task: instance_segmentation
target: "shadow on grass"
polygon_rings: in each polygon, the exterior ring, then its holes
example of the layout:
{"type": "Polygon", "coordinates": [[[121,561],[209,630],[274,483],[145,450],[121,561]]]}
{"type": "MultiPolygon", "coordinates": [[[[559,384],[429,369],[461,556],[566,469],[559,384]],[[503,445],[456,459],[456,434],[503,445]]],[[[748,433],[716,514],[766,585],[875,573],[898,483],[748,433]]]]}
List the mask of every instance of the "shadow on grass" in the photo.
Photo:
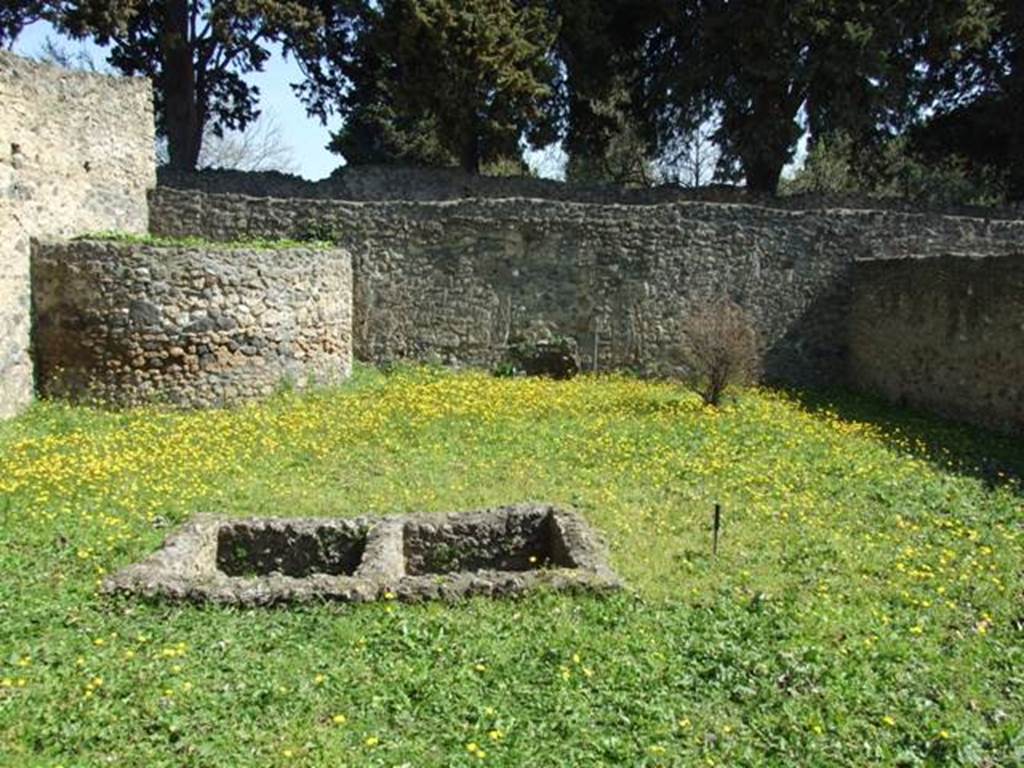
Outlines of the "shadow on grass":
{"type": "Polygon", "coordinates": [[[991,487],[1013,484],[1019,494],[1024,495],[1024,439],[945,419],[928,413],[894,405],[878,397],[839,389],[806,390],[786,389],[787,393],[812,412],[829,410],[845,420],[869,423],[881,430],[887,443],[955,473],[979,478],[991,487]]]}

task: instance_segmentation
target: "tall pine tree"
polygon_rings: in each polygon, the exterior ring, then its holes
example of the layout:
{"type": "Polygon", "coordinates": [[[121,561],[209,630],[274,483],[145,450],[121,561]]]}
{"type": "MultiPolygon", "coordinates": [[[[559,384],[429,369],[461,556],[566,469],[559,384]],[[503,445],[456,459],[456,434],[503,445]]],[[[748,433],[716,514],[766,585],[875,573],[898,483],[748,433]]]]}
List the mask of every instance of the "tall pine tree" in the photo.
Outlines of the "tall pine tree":
{"type": "Polygon", "coordinates": [[[1003,181],[1009,199],[1024,200],[1024,4],[1018,0],[998,0],[996,7],[996,22],[989,45],[961,51],[961,55],[928,72],[929,89],[936,102],[935,111],[911,133],[911,146],[929,162],[941,162],[952,157],[962,160],[972,178],[983,180],[995,177],[1003,181]]]}
{"type": "Polygon", "coordinates": [[[563,147],[568,157],[567,179],[577,181],[643,183],[649,180],[651,133],[637,98],[641,92],[639,82],[644,74],[644,40],[659,19],[661,0],[554,0],[552,7],[562,20],[556,48],[564,73],[561,96],[565,121],[563,147]]]}
{"type": "Polygon", "coordinates": [[[808,126],[813,138],[840,131],[861,140],[875,132],[902,129],[923,106],[918,82],[922,73],[956,58],[962,51],[979,49],[987,42],[994,20],[989,0],[705,0],[676,3],[650,42],[652,76],[648,81],[659,86],[649,100],[659,118],[663,143],[675,134],[679,116],[692,115],[696,105],[712,105],[722,118],[717,140],[722,152],[720,171],[744,178],[749,188],[759,192],[775,193],[783,167],[792,159],[798,140],[808,126]]]}
{"type": "Polygon", "coordinates": [[[555,138],[555,68],[551,52],[558,26],[542,3],[516,0],[383,0],[363,3],[350,32],[351,45],[335,48],[314,71],[317,76],[308,82],[303,94],[314,113],[324,113],[334,99],[345,124],[331,145],[351,163],[396,162],[460,167],[475,174],[488,162],[520,158],[523,140],[539,147],[555,138]]]}

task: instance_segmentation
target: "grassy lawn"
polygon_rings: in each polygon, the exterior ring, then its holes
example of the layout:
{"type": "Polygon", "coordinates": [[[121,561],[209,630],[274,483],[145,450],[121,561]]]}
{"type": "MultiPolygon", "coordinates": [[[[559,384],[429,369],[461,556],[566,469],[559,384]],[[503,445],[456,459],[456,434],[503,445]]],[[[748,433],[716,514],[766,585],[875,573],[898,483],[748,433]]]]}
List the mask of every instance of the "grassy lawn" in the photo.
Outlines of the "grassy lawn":
{"type": "Polygon", "coordinates": [[[387,375],[364,369],[342,390],[281,396],[264,405],[194,415],[141,410],[115,414],[45,403],[0,428],[0,766],[231,766],[950,765],[1024,765],[1024,492],[1019,481],[1024,445],[842,397],[829,401],[755,390],[717,412],[671,386],[620,378],[582,378],[566,384],[414,369],[387,375]],[[146,555],[193,512],[319,516],[466,509],[528,499],[574,504],[608,539],[614,564],[631,589],[608,599],[543,594],[516,601],[413,605],[313,606],[290,610],[234,610],[107,599],[95,591],[102,575],[146,555]],[[711,558],[710,521],[714,502],[724,504],[724,530],[718,558],[711,558]]]}

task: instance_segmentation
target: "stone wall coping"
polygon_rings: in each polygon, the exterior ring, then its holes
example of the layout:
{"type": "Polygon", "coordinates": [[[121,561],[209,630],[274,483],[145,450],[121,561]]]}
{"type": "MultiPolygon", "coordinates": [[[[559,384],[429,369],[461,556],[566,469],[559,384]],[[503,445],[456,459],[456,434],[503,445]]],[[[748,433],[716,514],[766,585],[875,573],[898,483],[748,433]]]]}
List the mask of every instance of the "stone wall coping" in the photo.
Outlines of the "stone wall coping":
{"type": "Polygon", "coordinates": [[[327,208],[350,208],[354,210],[410,210],[443,212],[464,209],[492,212],[503,208],[510,209],[517,206],[552,210],[573,210],[592,218],[596,210],[635,218],[643,210],[658,213],[680,211],[706,212],[715,210],[725,214],[737,211],[748,211],[791,218],[806,218],[826,214],[842,218],[860,219],[876,217],[915,221],[940,220],[991,223],[1024,228],[1024,218],[943,213],[937,212],[825,206],[794,209],[747,202],[724,202],[697,200],[685,200],[636,204],[581,201],[536,197],[469,197],[441,200],[352,200],[332,198],[257,196],[231,192],[212,192],[168,186],[157,186],[151,194],[178,195],[194,199],[208,198],[256,205],[280,203],[309,205],[310,209],[327,208]]]}
{"type": "Polygon", "coordinates": [[[952,251],[934,254],[907,254],[855,256],[853,261],[858,265],[864,265],[923,261],[946,259],[975,261],[1010,260],[1024,257],[1024,249],[1019,253],[978,253],[962,251],[952,251]]]}
{"type": "Polygon", "coordinates": [[[69,69],[54,63],[26,57],[0,48],[0,67],[12,70],[20,74],[30,77],[41,71],[45,71],[52,75],[65,79],[94,80],[101,77],[106,83],[133,89],[141,82],[145,82],[148,87],[150,83],[149,78],[145,76],[132,76],[100,71],[69,69]]]}
{"type": "Polygon", "coordinates": [[[123,253],[131,251],[158,252],[162,251],[178,253],[192,252],[199,253],[215,252],[219,254],[242,253],[266,253],[297,252],[320,253],[335,251],[346,252],[345,248],[339,245],[326,242],[312,241],[286,241],[279,245],[271,241],[266,244],[241,240],[192,242],[157,241],[108,239],[100,237],[83,236],[70,239],[64,238],[37,238],[32,241],[42,248],[67,247],[77,255],[116,253],[123,253]]]}
{"type": "Polygon", "coordinates": [[[162,166],[158,171],[161,186],[215,193],[231,193],[255,196],[329,201],[373,201],[487,199],[536,199],[594,204],[622,204],[630,207],[684,201],[723,204],[746,204],[782,210],[825,209],[880,210],[899,212],[963,215],[972,218],[1024,219],[1024,203],[1012,203],[997,207],[919,202],[909,200],[880,198],[854,193],[803,193],[794,195],[774,196],[752,193],[742,186],[721,184],[692,188],[669,184],[650,187],[626,187],[610,183],[576,184],[554,179],[527,177],[499,177],[468,174],[459,169],[408,165],[360,165],[339,167],[329,177],[316,181],[277,171],[251,172],[222,169],[207,169],[184,173],[162,166]]]}

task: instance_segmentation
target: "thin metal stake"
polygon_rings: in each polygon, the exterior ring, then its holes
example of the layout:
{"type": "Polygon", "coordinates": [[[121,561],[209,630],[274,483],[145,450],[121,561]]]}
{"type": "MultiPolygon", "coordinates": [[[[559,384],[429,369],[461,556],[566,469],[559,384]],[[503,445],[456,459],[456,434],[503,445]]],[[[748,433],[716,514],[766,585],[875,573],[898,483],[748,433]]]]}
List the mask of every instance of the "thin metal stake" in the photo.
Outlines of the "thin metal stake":
{"type": "Polygon", "coordinates": [[[721,524],[721,505],[717,502],[714,507],[713,530],[713,555],[717,555],[718,547],[718,543],[721,524]]]}

